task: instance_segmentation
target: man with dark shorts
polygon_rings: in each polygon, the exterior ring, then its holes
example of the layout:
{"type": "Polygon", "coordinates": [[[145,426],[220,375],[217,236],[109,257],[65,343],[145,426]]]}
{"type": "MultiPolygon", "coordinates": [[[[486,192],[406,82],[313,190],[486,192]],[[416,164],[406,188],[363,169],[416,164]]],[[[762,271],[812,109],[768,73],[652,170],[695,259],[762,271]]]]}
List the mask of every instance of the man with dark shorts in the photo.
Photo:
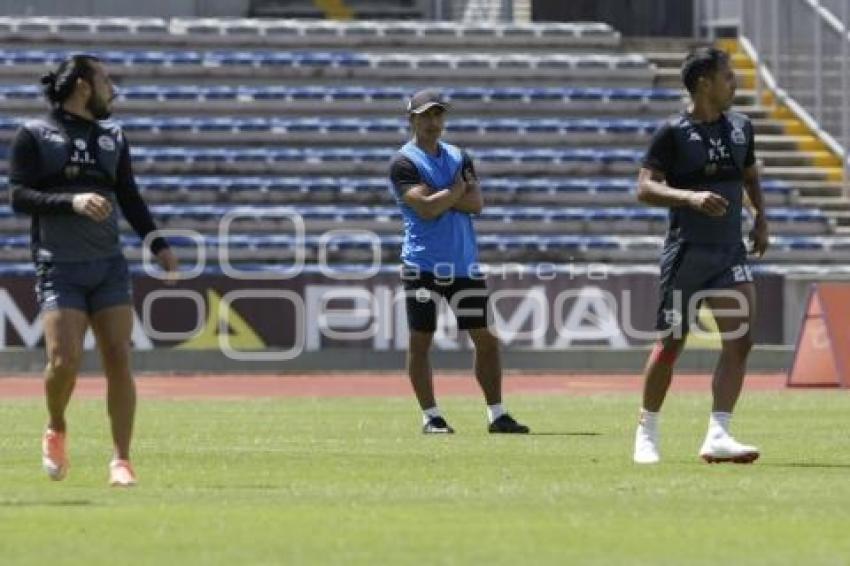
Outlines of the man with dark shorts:
{"type": "Polygon", "coordinates": [[[758,448],[737,442],[729,432],[732,412],[742,389],[748,354],[752,346],[752,329],[755,319],[755,289],[742,234],[743,190],[747,193],[754,209],[755,225],[750,234],[753,252],[761,256],[768,247],[768,230],[754,149],[754,128],[746,116],[730,111],[737,84],[726,53],[714,48],[698,48],[688,55],[682,67],[682,79],[693,100],[692,108],[669,119],[655,133],[638,176],[638,198],[642,203],[670,208],[669,228],[661,259],[660,300],[656,326],[661,335],[647,362],[641,416],[635,439],[634,462],[651,464],[660,461],[658,421],[660,409],[672,379],[672,370],[702,301],[712,310],[721,334],[722,349],[712,380],[713,405],[707,434],[698,455],[707,462],[751,463],[759,457],[758,448]]]}
{"type": "Polygon", "coordinates": [[[512,418],[502,403],[500,351],[498,339],[488,328],[488,296],[484,279],[478,268],[477,242],[471,216],[483,210],[483,199],[470,155],[455,146],[439,141],[444,129],[446,112],[449,106],[438,90],[423,90],[413,95],[408,104],[408,115],[414,138],[402,147],[391,162],[390,177],[394,194],[401,208],[404,221],[404,240],[402,252],[403,280],[410,337],[407,358],[407,368],[416,397],[423,412],[423,434],[454,433],[436,404],[429,354],[437,322],[437,302],[445,298],[456,315],[459,329],[468,331],[475,348],[475,374],[487,404],[490,433],[528,433],[529,429],[512,418]]]}
{"type": "MultiPolygon", "coordinates": [[[[65,479],[69,466],[65,412],[73,392],[81,359],[85,334],[90,324],[94,333],[107,380],[107,400],[114,450],[109,467],[109,483],[114,486],[131,486],[137,482],[130,461],[130,447],[136,403],[135,388],[130,369],[130,340],[133,322],[130,273],[121,248],[118,220],[118,208],[142,239],[157,229],[140,195],[132,172],[129,146],[119,126],[108,120],[115,91],[107,72],[97,58],[78,54],[63,61],[56,70],[42,78],[43,90],[53,109],[45,118],[27,122],[17,131],[10,148],[9,184],[13,210],[31,215],[32,252],[37,274],[36,292],[43,318],[46,353],[45,384],[49,421],[42,439],[42,465],[52,480],[65,479]]],[[[177,271],[177,259],[163,238],[152,238],[150,247],[163,269],[172,274],[177,271]]]]}

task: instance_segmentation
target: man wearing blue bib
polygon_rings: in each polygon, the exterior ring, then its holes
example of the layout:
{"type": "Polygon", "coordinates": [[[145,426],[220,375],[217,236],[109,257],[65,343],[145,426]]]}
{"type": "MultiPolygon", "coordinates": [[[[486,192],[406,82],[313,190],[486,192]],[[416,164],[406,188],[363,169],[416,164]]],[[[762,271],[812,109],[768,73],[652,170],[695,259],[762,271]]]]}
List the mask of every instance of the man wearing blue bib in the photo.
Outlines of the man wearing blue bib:
{"type": "Polygon", "coordinates": [[[427,89],[414,94],[407,105],[413,139],[402,147],[391,162],[390,177],[394,194],[401,208],[404,222],[404,240],[401,254],[408,323],[410,332],[407,367],[413,388],[423,413],[423,433],[454,433],[438,408],[433,389],[433,378],[429,355],[437,320],[437,301],[441,296],[448,302],[456,316],[459,329],[468,331],[475,347],[475,374],[488,406],[489,433],[529,433],[529,428],[512,419],[502,404],[500,355],[498,339],[488,328],[488,296],[484,279],[478,268],[477,242],[471,215],[482,212],[483,200],[471,158],[459,148],[441,141],[448,105],[439,91],[427,89]]]}

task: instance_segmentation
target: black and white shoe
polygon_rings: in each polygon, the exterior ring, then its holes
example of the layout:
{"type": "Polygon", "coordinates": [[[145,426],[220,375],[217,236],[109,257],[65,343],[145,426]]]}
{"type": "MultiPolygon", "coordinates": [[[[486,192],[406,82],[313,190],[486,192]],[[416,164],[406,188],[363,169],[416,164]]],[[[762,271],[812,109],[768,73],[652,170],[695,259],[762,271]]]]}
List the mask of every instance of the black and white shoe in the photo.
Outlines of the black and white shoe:
{"type": "Polygon", "coordinates": [[[423,434],[453,434],[455,431],[446,421],[442,416],[437,416],[429,419],[423,426],[422,430],[423,434]]]}

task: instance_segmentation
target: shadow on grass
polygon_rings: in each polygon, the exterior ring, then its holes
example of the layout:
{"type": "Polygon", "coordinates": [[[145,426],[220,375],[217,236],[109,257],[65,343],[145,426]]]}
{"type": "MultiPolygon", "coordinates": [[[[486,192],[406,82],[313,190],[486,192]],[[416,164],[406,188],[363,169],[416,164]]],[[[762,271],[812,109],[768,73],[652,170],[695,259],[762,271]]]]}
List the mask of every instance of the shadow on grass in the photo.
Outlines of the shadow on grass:
{"type": "Polygon", "coordinates": [[[602,433],[596,432],[581,431],[571,432],[547,431],[533,431],[529,433],[529,436],[583,436],[587,437],[594,436],[602,436],[602,433]]]}
{"type": "Polygon", "coordinates": [[[757,465],[770,467],[791,468],[801,468],[824,469],[850,469],[850,463],[806,462],[781,462],[777,463],[762,463],[757,465]]]}
{"type": "Polygon", "coordinates": [[[87,500],[70,500],[48,501],[35,501],[13,500],[0,500],[0,508],[5,507],[79,507],[96,505],[93,501],[87,500]]]}

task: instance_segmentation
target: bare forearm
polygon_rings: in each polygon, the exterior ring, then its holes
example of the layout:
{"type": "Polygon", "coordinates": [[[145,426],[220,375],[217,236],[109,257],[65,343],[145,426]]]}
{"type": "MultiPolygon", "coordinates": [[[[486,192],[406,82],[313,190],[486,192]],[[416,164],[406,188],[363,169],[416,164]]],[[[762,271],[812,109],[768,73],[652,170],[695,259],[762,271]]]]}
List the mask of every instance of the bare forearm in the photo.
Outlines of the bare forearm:
{"type": "Polygon", "coordinates": [[[749,180],[744,184],[744,188],[751,204],[754,212],[758,216],[756,217],[764,218],[765,212],[764,200],[759,178],[753,180],[749,180]]]}
{"type": "Polygon", "coordinates": [[[478,214],[482,211],[484,206],[483,197],[479,185],[477,183],[469,185],[466,191],[460,199],[454,204],[453,208],[458,211],[470,214],[478,214]]]}
{"type": "Polygon", "coordinates": [[[689,206],[693,195],[692,191],[674,188],[657,181],[646,180],[639,184],[637,196],[639,201],[648,205],[671,208],[672,207],[689,206]]]}
{"type": "Polygon", "coordinates": [[[459,191],[448,189],[443,189],[422,198],[419,202],[414,205],[414,208],[419,215],[426,219],[434,219],[453,207],[464,194],[459,191]]]}

